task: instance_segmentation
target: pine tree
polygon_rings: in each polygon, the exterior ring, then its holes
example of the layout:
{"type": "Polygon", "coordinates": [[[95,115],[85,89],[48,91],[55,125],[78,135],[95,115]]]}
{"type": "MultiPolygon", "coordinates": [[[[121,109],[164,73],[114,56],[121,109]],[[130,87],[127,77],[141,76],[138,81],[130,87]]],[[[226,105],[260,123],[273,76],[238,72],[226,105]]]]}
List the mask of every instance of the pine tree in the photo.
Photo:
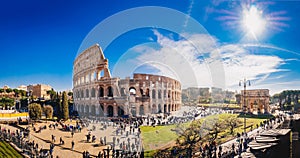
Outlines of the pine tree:
{"type": "Polygon", "coordinates": [[[69,120],[69,112],[68,107],[69,109],[68,101],[68,97],[66,92],[64,91],[62,95],[62,104],[63,110],[62,108],[63,115],[63,119],[67,120],[68,118],[69,120]]]}
{"type": "Polygon", "coordinates": [[[57,91],[55,103],[57,112],[57,116],[59,120],[60,119],[62,118],[62,107],[60,97],[58,94],[58,93],[57,91]]]}

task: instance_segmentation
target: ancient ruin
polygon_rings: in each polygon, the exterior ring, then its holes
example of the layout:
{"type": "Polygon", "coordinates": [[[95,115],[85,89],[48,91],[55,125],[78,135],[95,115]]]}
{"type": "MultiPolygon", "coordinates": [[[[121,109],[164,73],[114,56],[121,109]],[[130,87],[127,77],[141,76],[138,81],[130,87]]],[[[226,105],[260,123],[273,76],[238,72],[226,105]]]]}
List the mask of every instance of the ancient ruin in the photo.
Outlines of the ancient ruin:
{"type": "Polygon", "coordinates": [[[77,56],[73,64],[73,85],[74,105],[75,109],[82,115],[91,116],[123,117],[122,116],[144,116],[149,114],[166,113],[170,113],[181,108],[181,83],[174,79],[168,77],[149,74],[134,74],[132,79],[128,77],[124,79],[119,79],[121,78],[111,76],[108,66],[108,61],[105,57],[99,45],[96,44],[82,52],[81,54],[77,56]]]}

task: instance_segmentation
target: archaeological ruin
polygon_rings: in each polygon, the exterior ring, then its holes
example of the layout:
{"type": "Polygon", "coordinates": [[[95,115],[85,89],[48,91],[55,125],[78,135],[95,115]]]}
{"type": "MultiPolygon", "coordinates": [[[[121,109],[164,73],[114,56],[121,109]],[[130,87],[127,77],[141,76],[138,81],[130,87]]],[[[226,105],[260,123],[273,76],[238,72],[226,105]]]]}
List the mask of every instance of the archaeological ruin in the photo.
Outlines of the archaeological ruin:
{"type": "Polygon", "coordinates": [[[76,58],[73,64],[73,85],[74,107],[81,115],[90,116],[122,117],[125,116],[145,116],[150,114],[169,113],[179,110],[181,106],[181,83],[174,79],[168,77],[149,74],[133,74],[133,78],[129,78],[121,79],[117,77],[112,77],[108,65],[108,61],[105,57],[100,46],[96,44],[79,54],[76,58]]]}

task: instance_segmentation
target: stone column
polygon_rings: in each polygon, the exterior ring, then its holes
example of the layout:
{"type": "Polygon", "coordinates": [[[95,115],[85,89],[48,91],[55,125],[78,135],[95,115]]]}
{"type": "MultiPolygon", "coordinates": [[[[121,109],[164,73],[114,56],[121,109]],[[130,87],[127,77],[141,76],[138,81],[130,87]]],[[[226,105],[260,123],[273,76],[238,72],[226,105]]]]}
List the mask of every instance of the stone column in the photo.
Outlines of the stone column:
{"type": "Polygon", "coordinates": [[[116,118],[118,115],[118,107],[115,102],[113,105],[113,114],[116,118]]]}
{"type": "Polygon", "coordinates": [[[95,110],[96,115],[99,115],[100,113],[100,105],[98,103],[96,106],[95,104],[96,112],[95,110]]]}
{"type": "Polygon", "coordinates": [[[135,105],[136,109],[136,116],[139,116],[140,114],[140,105],[135,104],[137,105],[135,105]]]}
{"type": "Polygon", "coordinates": [[[107,109],[107,104],[105,102],[103,106],[104,110],[103,108],[104,114],[104,116],[107,117],[108,116],[107,109]]]}

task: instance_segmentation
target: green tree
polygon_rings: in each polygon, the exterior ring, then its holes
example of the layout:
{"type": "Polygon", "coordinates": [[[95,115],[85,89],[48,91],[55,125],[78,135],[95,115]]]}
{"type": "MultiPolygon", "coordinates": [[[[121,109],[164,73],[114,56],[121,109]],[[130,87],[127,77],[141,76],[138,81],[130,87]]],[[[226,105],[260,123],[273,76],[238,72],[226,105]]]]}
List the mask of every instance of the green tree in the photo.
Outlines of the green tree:
{"type": "Polygon", "coordinates": [[[53,114],[53,107],[50,105],[46,105],[45,107],[44,105],[43,111],[44,109],[44,113],[46,117],[47,118],[52,118],[53,114]]]}
{"type": "Polygon", "coordinates": [[[52,89],[47,91],[47,95],[50,95],[50,100],[53,101],[54,101],[56,97],[56,93],[53,88],[52,89]]]}
{"type": "Polygon", "coordinates": [[[180,135],[179,136],[176,141],[176,142],[179,146],[183,148],[183,151],[186,152],[182,154],[187,155],[187,157],[192,157],[192,156],[197,144],[202,140],[202,138],[199,131],[200,131],[201,127],[201,123],[195,121],[191,123],[191,125],[187,128],[185,128],[184,125],[178,125],[176,129],[176,133],[180,135]]]}
{"type": "Polygon", "coordinates": [[[19,97],[20,95],[20,91],[17,89],[13,89],[14,94],[15,92],[15,97],[19,97]]]}
{"type": "Polygon", "coordinates": [[[62,111],[63,107],[62,109],[61,99],[59,95],[58,96],[58,91],[56,94],[55,104],[57,112],[57,117],[60,119],[62,119],[62,114],[63,116],[62,111]]]}
{"type": "Polygon", "coordinates": [[[5,107],[3,108],[7,109],[15,105],[15,103],[14,99],[10,98],[2,97],[0,100],[0,106],[5,107]]]}
{"type": "Polygon", "coordinates": [[[227,126],[228,126],[230,130],[230,134],[234,134],[234,128],[236,128],[238,126],[239,122],[237,118],[237,117],[231,115],[230,117],[229,115],[227,119],[226,117],[226,122],[225,122],[227,126]]]}
{"type": "Polygon", "coordinates": [[[30,118],[36,120],[41,118],[42,113],[42,109],[40,104],[36,103],[33,103],[28,106],[29,114],[30,118]]]}
{"type": "Polygon", "coordinates": [[[72,97],[73,96],[73,92],[69,91],[71,92],[68,92],[68,96],[72,97]]]}
{"type": "Polygon", "coordinates": [[[4,91],[4,89],[2,88],[0,88],[0,93],[3,93],[4,91]]]}
{"type": "Polygon", "coordinates": [[[63,116],[62,118],[66,120],[67,119],[69,118],[69,112],[68,108],[69,110],[68,97],[65,91],[64,91],[62,95],[62,104],[63,110],[62,108],[63,116]]]}
{"type": "Polygon", "coordinates": [[[14,91],[10,88],[9,88],[5,90],[7,93],[10,93],[14,91]]]}
{"type": "Polygon", "coordinates": [[[213,118],[208,118],[202,123],[203,125],[200,131],[201,135],[208,135],[210,143],[211,142],[212,142],[217,139],[219,133],[226,129],[226,125],[224,121],[224,120],[221,119],[216,117],[211,117],[213,118]]]}

